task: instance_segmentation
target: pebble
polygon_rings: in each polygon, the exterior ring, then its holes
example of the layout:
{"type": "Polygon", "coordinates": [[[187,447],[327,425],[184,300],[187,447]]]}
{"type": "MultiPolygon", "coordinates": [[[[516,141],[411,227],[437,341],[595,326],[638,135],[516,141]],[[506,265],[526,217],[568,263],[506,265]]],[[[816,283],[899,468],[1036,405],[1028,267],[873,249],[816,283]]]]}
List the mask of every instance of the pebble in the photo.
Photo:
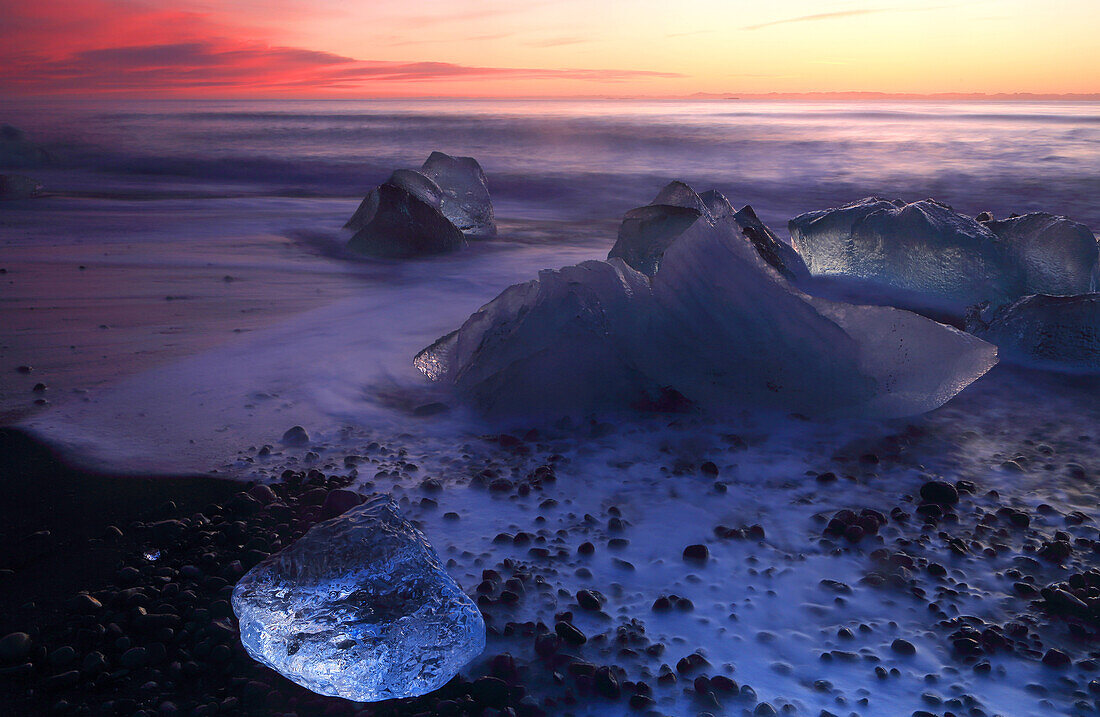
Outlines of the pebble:
{"type": "Polygon", "coordinates": [[[683,552],[683,560],[691,562],[705,562],[709,557],[709,550],[706,545],[700,544],[694,544],[686,547],[683,552]]]}
{"type": "Polygon", "coordinates": [[[899,638],[890,643],[893,651],[899,654],[909,656],[915,654],[916,650],[913,644],[906,640],[899,638]]]}
{"type": "Polygon", "coordinates": [[[27,633],[21,632],[15,632],[7,635],[0,639],[0,663],[9,664],[15,664],[23,662],[30,655],[33,645],[33,641],[27,633]]]}
{"type": "Polygon", "coordinates": [[[932,480],[923,484],[920,489],[920,497],[925,501],[929,503],[941,506],[952,506],[958,503],[959,499],[959,494],[957,488],[948,482],[936,480],[932,480]]]}
{"type": "Polygon", "coordinates": [[[296,447],[307,446],[310,442],[310,438],[306,430],[301,426],[296,425],[287,430],[282,436],[281,441],[284,445],[296,447]]]}

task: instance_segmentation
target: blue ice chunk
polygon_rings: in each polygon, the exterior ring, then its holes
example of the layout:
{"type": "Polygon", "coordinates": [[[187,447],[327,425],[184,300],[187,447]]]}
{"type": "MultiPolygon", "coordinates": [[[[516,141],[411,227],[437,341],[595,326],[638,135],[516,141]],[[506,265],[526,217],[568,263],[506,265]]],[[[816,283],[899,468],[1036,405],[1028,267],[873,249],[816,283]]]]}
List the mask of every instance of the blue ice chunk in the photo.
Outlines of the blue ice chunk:
{"type": "Polygon", "coordinates": [[[313,692],[363,702],[418,696],[440,688],[485,648],[485,626],[478,608],[449,575],[423,533],[404,518],[388,495],[371,498],[340,516],[316,525],[290,547],[256,565],[235,586],[231,602],[239,621],[242,644],[253,658],[313,692]]]}

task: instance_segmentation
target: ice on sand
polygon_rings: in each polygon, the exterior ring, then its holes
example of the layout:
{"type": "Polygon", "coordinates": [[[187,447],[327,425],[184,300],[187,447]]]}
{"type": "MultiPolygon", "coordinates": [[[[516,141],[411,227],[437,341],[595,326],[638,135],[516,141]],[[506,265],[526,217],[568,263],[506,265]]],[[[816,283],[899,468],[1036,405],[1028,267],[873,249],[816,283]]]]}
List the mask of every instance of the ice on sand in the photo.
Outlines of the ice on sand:
{"type": "Polygon", "coordinates": [[[451,384],[488,415],[547,419],[602,408],[624,408],[645,403],[658,391],[674,391],[700,407],[722,412],[744,408],[771,408],[813,415],[903,416],[924,412],[942,404],[996,363],[996,349],[983,341],[911,313],[885,307],[865,307],[812,298],[800,292],[741,235],[735,222],[695,222],[667,243],[652,279],[618,258],[542,273],[538,280],[511,287],[475,314],[458,330],[422,352],[414,362],[428,375],[451,384]]]}
{"type": "Polygon", "coordinates": [[[241,640],[250,655],[298,684],[319,693],[364,702],[421,695],[441,687],[485,648],[485,626],[479,610],[448,574],[424,535],[404,518],[388,496],[376,496],[340,516],[318,524],[291,546],[255,566],[235,585],[231,603],[240,623],[241,640]]]}
{"type": "Polygon", "coordinates": [[[495,218],[484,172],[476,159],[469,157],[454,157],[435,150],[421,167],[421,173],[435,182],[442,191],[441,211],[459,230],[469,237],[490,237],[496,234],[495,218]]]}
{"type": "Polygon", "coordinates": [[[985,320],[975,314],[970,317],[967,327],[971,332],[998,346],[1004,360],[1049,369],[1072,372],[1100,372],[1100,292],[1071,296],[1030,295],[992,312],[985,320]]]}
{"type": "Polygon", "coordinates": [[[661,190],[650,205],[634,209],[625,214],[616,242],[607,258],[621,258],[627,265],[650,276],[657,274],[664,251],[698,220],[710,226],[730,224],[745,237],[768,263],[789,279],[799,279],[809,274],[802,260],[790,246],[780,240],[756,215],[750,205],[736,212],[727,198],[715,189],[699,194],[682,181],[672,181],[661,190]]]}
{"type": "Polygon", "coordinates": [[[983,223],[1005,243],[1015,263],[1023,273],[1024,294],[1077,295],[1098,290],[1100,253],[1096,237],[1087,226],[1062,217],[1043,212],[1036,212],[1000,220],[991,220],[983,223]]]}

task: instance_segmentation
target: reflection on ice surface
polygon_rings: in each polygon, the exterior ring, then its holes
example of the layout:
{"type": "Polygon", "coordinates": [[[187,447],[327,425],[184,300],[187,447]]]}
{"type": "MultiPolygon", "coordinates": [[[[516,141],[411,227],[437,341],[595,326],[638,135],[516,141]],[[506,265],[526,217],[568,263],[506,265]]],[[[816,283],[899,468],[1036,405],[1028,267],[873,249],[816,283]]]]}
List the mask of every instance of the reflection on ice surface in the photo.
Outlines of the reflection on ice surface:
{"type": "Polygon", "coordinates": [[[424,535],[405,519],[388,496],[377,496],[339,516],[316,525],[291,546],[255,566],[235,585],[232,604],[239,621],[242,642],[250,655],[292,680],[318,693],[366,702],[421,695],[441,687],[485,647],[485,625],[475,604],[450,577],[424,535]]]}

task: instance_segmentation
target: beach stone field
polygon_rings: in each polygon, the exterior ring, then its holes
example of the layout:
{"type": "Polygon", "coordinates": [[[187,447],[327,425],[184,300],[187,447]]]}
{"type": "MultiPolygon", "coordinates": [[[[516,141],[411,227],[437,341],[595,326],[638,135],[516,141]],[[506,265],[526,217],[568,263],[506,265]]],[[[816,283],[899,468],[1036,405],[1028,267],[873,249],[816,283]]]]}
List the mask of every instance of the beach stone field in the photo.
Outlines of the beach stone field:
{"type": "Polygon", "coordinates": [[[174,715],[776,715],[1085,715],[1100,712],[1100,539],[1095,510],[1100,447],[1092,385],[1077,393],[1057,389],[1071,378],[998,371],[936,413],[908,421],[817,424],[792,417],[775,424],[748,418],[735,429],[691,413],[662,415],[621,423],[593,421],[498,434],[455,435],[435,429],[451,420],[449,406],[430,402],[411,409],[424,429],[390,437],[350,427],[332,435],[311,435],[307,426],[242,451],[221,469],[242,482],[232,497],[192,513],[170,502],[134,523],[109,527],[99,541],[134,541],[108,580],[72,594],[59,612],[0,638],[0,688],[16,714],[174,715]],[[449,572],[483,613],[487,648],[443,688],[421,697],[367,704],[313,694],[254,661],[243,649],[229,598],[235,584],[251,567],[294,542],[316,523],[336,517],[377,493],[388,494],[431,542],[449,572]],[[1046,394],[1072,421],[1030,417],[1022,407],[1046,394]]]}

